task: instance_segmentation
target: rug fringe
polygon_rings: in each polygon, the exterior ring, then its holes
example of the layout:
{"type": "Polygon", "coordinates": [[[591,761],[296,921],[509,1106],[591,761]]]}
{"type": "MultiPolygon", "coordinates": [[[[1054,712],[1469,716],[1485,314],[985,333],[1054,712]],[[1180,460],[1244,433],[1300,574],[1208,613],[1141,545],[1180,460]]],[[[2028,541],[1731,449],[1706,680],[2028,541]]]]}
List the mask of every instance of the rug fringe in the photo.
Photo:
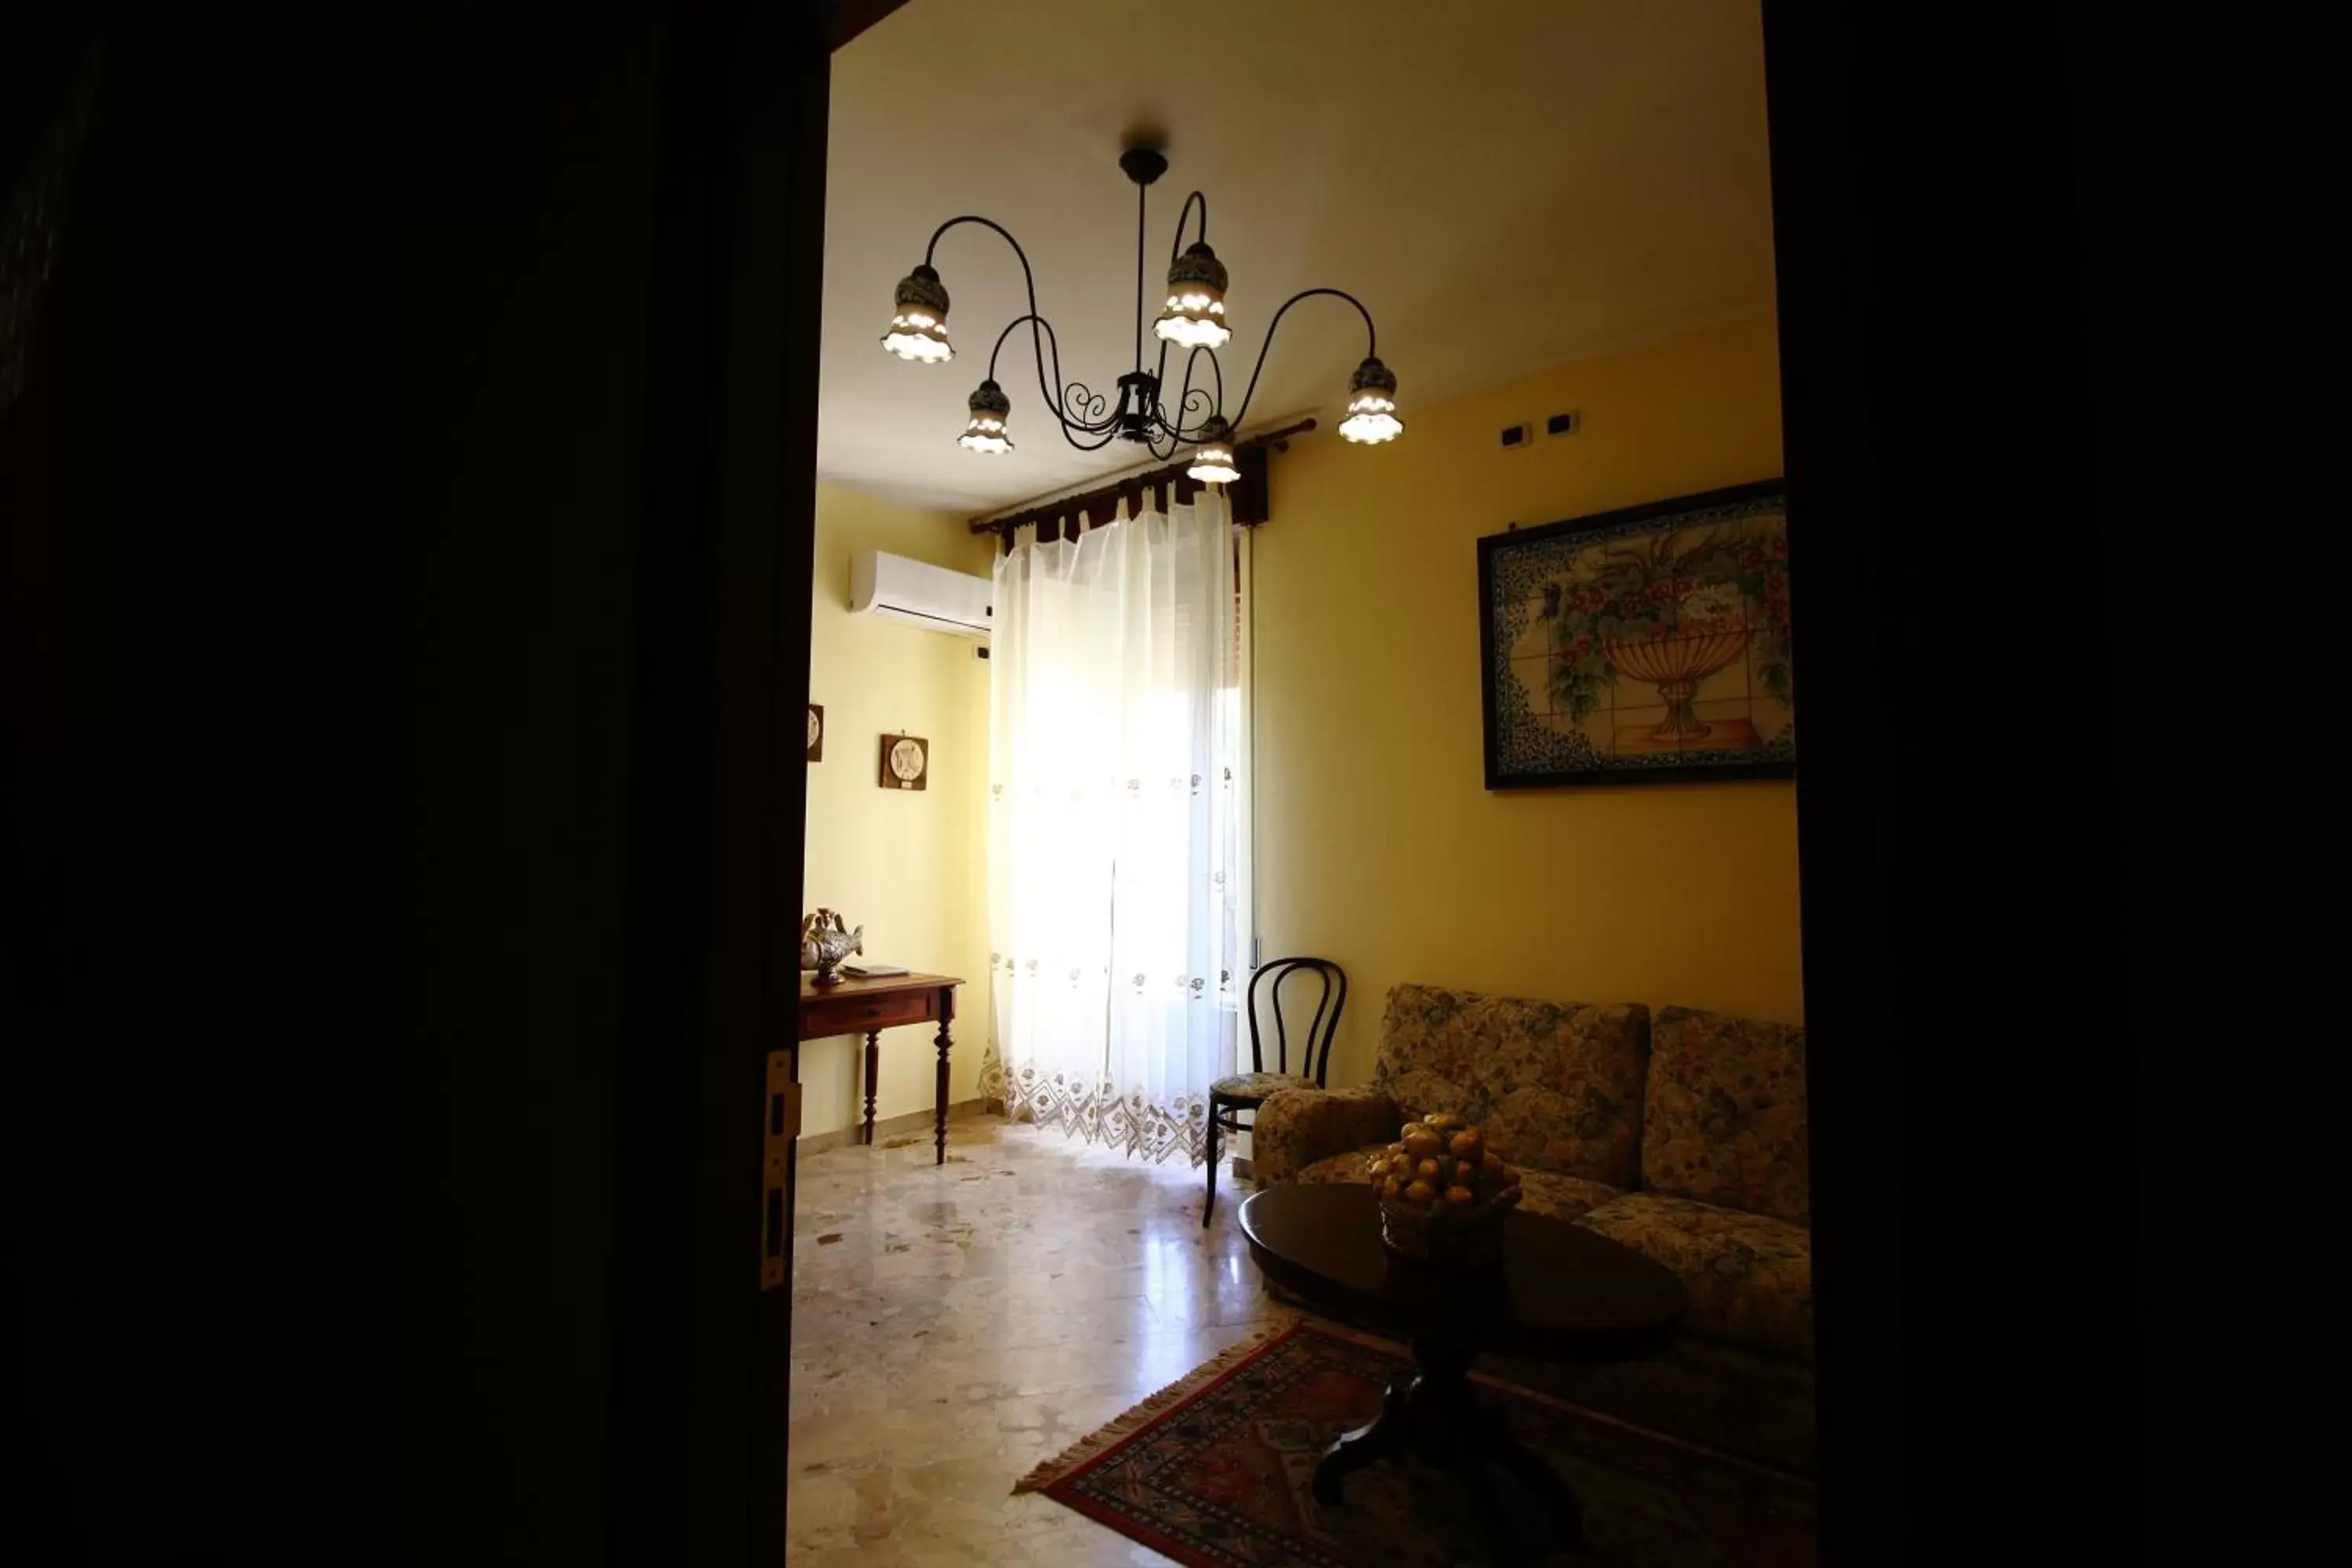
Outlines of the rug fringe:
{"type": "Polygon", "coordinates": [[[1187,1399],[1244,1360],[1301,1327],[1298,1321],[1277,1321],[1234,1344],[1052,1458],[1038,1464],[1013,1485],[1012,1496],[1040,1491],[1134,1434],[1171,1408],[1187,1399]]]}

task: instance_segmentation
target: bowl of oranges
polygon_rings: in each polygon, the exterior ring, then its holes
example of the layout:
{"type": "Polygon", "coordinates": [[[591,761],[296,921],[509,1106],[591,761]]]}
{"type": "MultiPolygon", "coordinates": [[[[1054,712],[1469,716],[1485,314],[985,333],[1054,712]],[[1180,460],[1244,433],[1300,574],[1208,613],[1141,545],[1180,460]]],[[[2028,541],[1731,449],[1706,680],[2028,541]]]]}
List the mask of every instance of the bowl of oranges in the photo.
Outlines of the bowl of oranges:
{"type": "Polygon", "coordinates": [[[1502,1216],[1522,1201],[1520,1176],[1486,1146],[1483,1131],[1454,1114],[1440,1112],[1404,1125],[1397,1142],[1370,1160],[1370,1173],[1381,1212],[1382,1241],[1392,1252],[1422,1261],[1463,1266],[1490,1265],[1500,1258],[1502,1216]]]}

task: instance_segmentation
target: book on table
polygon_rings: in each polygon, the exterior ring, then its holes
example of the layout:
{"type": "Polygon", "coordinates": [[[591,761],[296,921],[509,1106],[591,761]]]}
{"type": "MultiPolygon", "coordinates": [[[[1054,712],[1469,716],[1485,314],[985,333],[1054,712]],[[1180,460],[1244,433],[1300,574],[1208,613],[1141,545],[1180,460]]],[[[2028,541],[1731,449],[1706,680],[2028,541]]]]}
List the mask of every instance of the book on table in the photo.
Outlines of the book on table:
{"type": "Polygon", "coordinates": [[[880,978],[904,976],[910,973],[906,967],[885,963],[843,963],[839,966],[841,973],[853,978],[880,978]]]}

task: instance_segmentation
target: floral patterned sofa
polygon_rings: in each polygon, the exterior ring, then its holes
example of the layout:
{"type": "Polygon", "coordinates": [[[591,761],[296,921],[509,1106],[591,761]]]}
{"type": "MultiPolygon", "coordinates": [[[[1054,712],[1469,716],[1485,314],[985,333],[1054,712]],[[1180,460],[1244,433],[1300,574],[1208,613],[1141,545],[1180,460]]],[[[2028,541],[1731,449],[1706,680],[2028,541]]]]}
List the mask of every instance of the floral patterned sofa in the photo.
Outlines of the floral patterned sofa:
{"type": "Polygon", "coordinates": [[[1368,1157],[1391,1141],[1406,1120],[1452,1110],[1487,1129],[1490,1145],[1522,1170],[1526,1209],[1580,1224],[1659,1259],[1684,1279],[1692,1301],[1675,1350],[1655,1361],[1599,1368],[1488,1363],[1498,1375],[1662,1430],[1801,1473],[1813,1469],[1812,1327],[1803,1031],[1799,1027],[1668,1005],[1654,1018],[1643,1004],[1595,1005],[1508,999],[1405,984],[1389,994],[1372,1084],[1345,1090],[1285,1089],[1265,1101],[1253,1131],[1253,1164],[1259,1184],[1365,1181],[1368,1157]]]}

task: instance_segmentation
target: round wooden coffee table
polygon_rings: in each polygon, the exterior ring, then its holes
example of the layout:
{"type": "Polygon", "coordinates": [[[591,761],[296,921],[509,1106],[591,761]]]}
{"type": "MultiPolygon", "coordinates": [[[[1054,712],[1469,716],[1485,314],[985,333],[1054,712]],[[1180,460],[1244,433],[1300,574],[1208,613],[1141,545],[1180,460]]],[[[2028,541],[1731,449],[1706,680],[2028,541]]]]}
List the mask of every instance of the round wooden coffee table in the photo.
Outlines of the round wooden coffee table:
{"type": "Polygon", "coordinates": [[[1502,1413],[1478,1399],[1466,1373],[1481,1352],[1549,1362],[1603,1363],[1643,1358],[1665,1349],[1687,1302],[1684,1288],[1672,1271],[1626,1247],[1564,1222],[1523,1213],[1506,1216],[1501,1263],[1479,1271],[1433,1267],[1395,1256],[1381,1243],[1374,1193],[1369,1184],[1281,1185],[1249,1197],[1239,1218],[1254,1258],[1266,1278],[1318,1311],[1352,1325],[1409,1341],[1416,1364],[1390,1382],[1379,1417],[1335,1440],[1318,1464],[1313,1485],[1319,1502],[1339,1505],[1347,1474],[1383,1456],[1407,1450],[1459,1477],[1471,1489],[1481,1519],[1492,1529],[1500,1519],[1485,1467],[1499,1467],[1543,1502],[1563,1545],[1581,1542],[1581,1512],[1574,1493],[1546,1462],[1510,1436],[1502,1413]]]}

